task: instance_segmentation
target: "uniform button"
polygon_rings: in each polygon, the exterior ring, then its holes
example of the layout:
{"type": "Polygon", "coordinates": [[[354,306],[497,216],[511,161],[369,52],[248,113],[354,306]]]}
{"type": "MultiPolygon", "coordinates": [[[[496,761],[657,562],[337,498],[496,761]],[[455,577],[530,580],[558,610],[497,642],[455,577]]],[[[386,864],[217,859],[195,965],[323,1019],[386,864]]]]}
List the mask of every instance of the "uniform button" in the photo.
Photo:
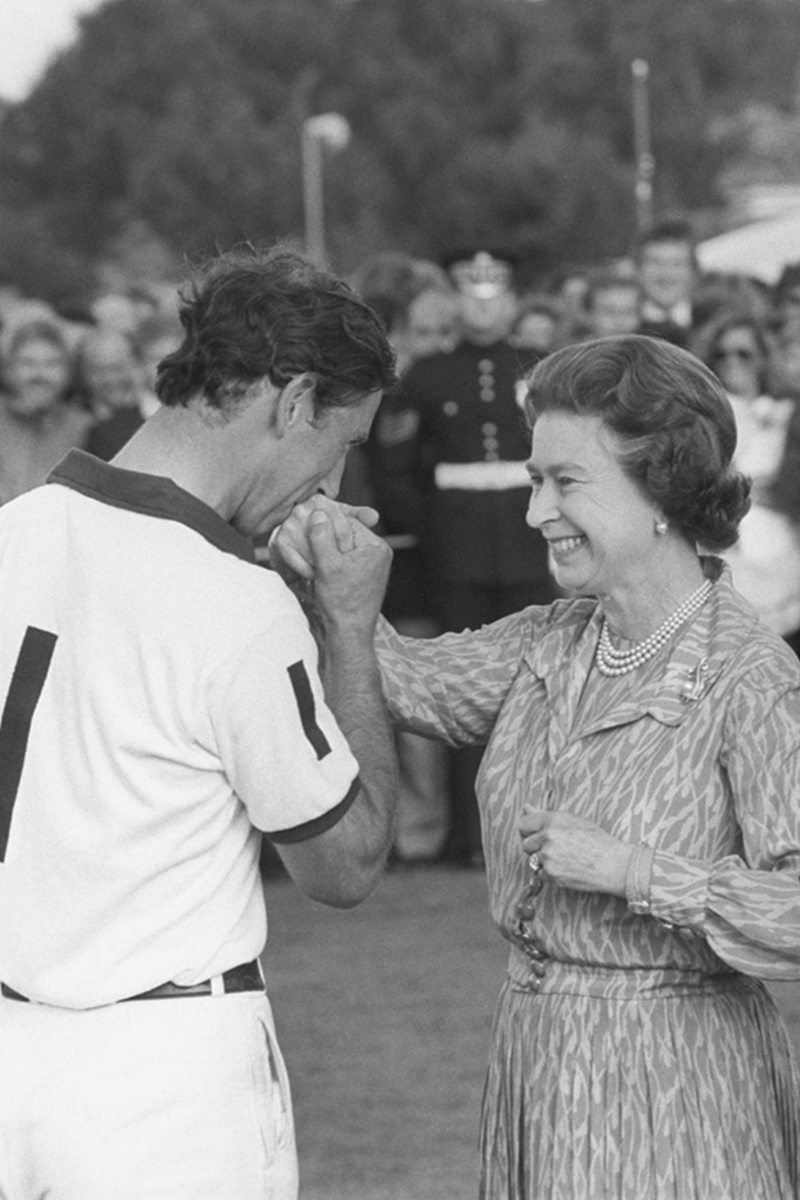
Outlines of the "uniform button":
{"type": "Polygon", "coordinates": [[[479,361],[478,368],[481,373],[492,373],[494,370],[494,365],[493,360],[486,358],[479,361]]]}
{"type": "Polygon", "coordinates": [[[485,461],[493,462],[499,460],[499,454],[495,451],[487,451],[484,456],[485,461]]]}
{"type": "Polygon", "coordinates": [[[483,402],[492,402],[495,398],[495,392],[493,387],[482,387],[480,391],[480,397],[483,402]]]}
{"type": "Polygon", "coordinates": [[[444,413],[449,416],[455,416],[459,411],[459,406],[457,402],[452,400],[450,400],[444,403],[443,408],[444,413]]]}
{"type": "Polygon", "coordinates": [[[499,443],[497,437],[485,437],[483,440],[483,445],[486,450],[495,451],[499,449],[499,443]]]}
{"type": "Polygon", "coordinates": [[[498,428],[494,422],[484,422],[482,426],[482,433],[487,436],[493,436],[497,434],[498,428]]]}

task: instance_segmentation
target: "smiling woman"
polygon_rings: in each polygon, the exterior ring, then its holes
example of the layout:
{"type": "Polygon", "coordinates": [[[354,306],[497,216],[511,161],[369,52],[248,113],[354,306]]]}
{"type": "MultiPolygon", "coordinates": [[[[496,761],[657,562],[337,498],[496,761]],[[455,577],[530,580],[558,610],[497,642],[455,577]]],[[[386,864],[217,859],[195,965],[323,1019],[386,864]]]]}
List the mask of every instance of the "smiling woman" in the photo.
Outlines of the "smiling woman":
{"type": "Polygon", "coordinates": [[[800,1078],[783,1025],[761,979],[800,979],[800,820],[795,799],[800,789],[800,664],[732,587],[729,569],[711,553],[731,546],[748,503],[748,484],[731,466],[736,440],[732,409],[717,378],[694,357],[662,340],[635,335],[568,346],[540,362],[531,374],[527,404],[532,431],[530,522],[547,536],[566,599],[526,610],[475,631],[417,643],[381,628],[379,657],[390,713],[401,726],[454,744],[487,743],[478,783],[492,917],[512,949],[499,1000],[481,1117],[481,1200],[570,1200],[591,1194],[615,1200],[682,1200],[688,1195],[727,1200],[759,1195],[794,1200],[800,1195],[800,1078]]]}

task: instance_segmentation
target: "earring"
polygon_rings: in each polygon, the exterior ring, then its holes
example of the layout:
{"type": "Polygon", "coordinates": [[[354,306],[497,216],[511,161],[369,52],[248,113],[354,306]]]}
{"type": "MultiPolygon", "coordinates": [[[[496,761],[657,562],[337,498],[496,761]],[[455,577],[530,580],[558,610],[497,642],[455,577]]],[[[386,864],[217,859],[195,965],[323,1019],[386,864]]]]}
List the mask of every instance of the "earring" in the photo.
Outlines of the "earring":
{"type": "Polygon", "coordinates": [[[656,536],[662,536],[666,534],[668,527],[668,523],[665,519],[661,518],[655,520],[654,525],[656,536]]]}

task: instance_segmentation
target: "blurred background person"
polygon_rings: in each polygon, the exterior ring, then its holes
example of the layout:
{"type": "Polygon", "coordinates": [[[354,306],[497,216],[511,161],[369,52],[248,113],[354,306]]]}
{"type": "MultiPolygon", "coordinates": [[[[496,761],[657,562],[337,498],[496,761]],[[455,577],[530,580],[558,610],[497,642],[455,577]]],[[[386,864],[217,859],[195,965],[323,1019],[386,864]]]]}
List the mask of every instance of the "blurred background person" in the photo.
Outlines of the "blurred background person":
{"type": "Polygon", "coordinates": [[[787,264],[773,290],[772,355],[772,371],[775,390],[782,395],[790,395],[800,400],[800,262],[787,264]]]}
{"type": "MultiPolygon", "coordinates": [[[[456,347],[418,360],[405,372],[392,414],[391,445],[392,469],[384,456],[384,474],[408,498],[408,512],[415,508],[423,563],[439,628],[444,631],[473,629],[533,603],[547,603],[557,595],[548,567],[546,544],[539,533],[528,528],[524,521],[530,487],[525,466],[528,444],[518,383],[539,354],[512,346],[508,338],[518,309],[511,264],[482,250],[452,263],[449,272],[458,297],[461,337],[456,347]]],[[[467,747],[449,753],[449,831],[442,858],[458,866],[483,866],[483,853],[474,783],[483,748],[467,747]]],[[[387,455],[387,433],[379,414],[377,423],[382,455],[387,455]]]]}
{"type": "Polygon", "coordinates": [[[28,319],[9,318],[0,335],[0,505],[44,482],[48,472],[70,448],[84,446],[92,419],[75,400],[76,379],[73,358],[66,338],[56,318],[41,315],[28,319]]]}
{"type": "Polygon", "coordinates": [[[784,267],[773,290],[773,302],[776,327],[800,340],[800,262],[792,262],[784,267]]]}
{"type": "Polygon", "coordinates": [[[766,326],[750,312],[730,309],[719,312],[696,334],[692,350],[713,371],[726,390],[735,414],[737,436],[735,467],[752,479],[751,508],[740,524],[739,541],[724,554],[732,567],[735,586],[756,608],[765,624],[790,642],[795,650],[800,650],[800,407],[795,399],[771,394],[771,349],[766,326]]]}
{"type": "Polygon", "coordinates": [[[105,461],[110,460],[142,425],[144,418],[140,403],[143,393],[143,381],[129,335],[112,326],[97,326],[85,334],[78,347],[77,362],[85,399],[93,418],[93,424],[87,439],[86,450],[105,461]]]}
{"type": "Polygon", "coordinates": [[[558,302],[551,296],[537,292],[525,293],[519,298],[516,315],[513,320],[508,338],[509,344],[531,356],[531,362],[537,361],[556,348],[562,323],[562,313],[558,302]]]}
{"type": "MultiPolygon", "coordinates": [[[[422,500],[412,449],[418,424],[416,414],[407,410],[401,380],[412,364],[427,355],[452,351],[459,338],[459,305],[447,273],[435,263],[398,252],[389,252],[366,259],[352,280],[356,292],[382,316],[396,356],[401,387],[383,397],[367,444],[350,451],[340,494],[349,503],[371,503],[381,515],[379,530],[393,548],[394,557],[382,612],[398,631],[414,637],[428,637],[440,632],[419,547],[422,500]]],[[[396,738],[401,777],[393,857],[395,864],[419,865],[438,861],[448,830],[448,787],[445,750],[439,743],[398,730],[396,738]]]]}
{"type": "Polygon", "coordinates": [[[659,221],[639,238],[636,250],[637,273],[642,291],[638,332],[659,337],[683,347],[688,345],[694,325],[693,298],[698,272],[693,231],[689,222],[679,218],[659,221]]]}
{"type": "Polygon", "coordinates": [[[110,460],[147,418],[160,408],[155,389],[159,363],[181,344],[183,332],[179,322],[173,314],[148,312],[131,335],[112,323],[94,326],[85,333],[78,346],[78,366],[84,395],[95,421],[87,442],[86,449],[106,461],[110,460]]]}
{"type": "Polygon", "coordinates": [[[598,270],[589,274],[583,300],[585,336],[592,338],[611,336],[620,336],[638,331],[640,324],[640,309],[642,301],[642,289],[639,280],[634,275],[625,275],[607,268],[598,270]]]}
{"type": "Polygon", "coordinates": [[[138,363],[140,375],[139,409],[145,419],[161,406],[156,393],[156,382],[159,364],[182,343],[183,329],[177,316],[170,312],[159,311],[145,316],[136,328],[132,339],[135,356],[138,363]]]}

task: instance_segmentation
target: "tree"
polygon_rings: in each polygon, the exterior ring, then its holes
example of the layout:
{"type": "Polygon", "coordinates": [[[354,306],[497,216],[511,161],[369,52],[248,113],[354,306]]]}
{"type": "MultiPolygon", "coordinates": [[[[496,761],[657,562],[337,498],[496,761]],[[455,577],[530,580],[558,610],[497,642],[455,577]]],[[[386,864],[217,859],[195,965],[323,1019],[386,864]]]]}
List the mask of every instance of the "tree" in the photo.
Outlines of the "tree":
{"type": "Polygon", "coordinates": [[[29,98],[0,116],[0,204],[15,215],[34,211],[55,246],[91,265],[108,259],[137,221],[173,256],[220,248],[244,237],[258,240],[303,234],[301,128],[308,115],[340,111],[354,129],[351,145],[325,164],[328,242],[336,267],[349,271],[364,254],[391,246],[433,256],[480,241],[511,247],[533,274],[562,259],[587,260],[624,252],[634,233],[630,63],[637,56],[649,60],[657,208],[707,208],[720,202],[718,186],[737,143],[718,137],[719,121],[755,103],[791,109],[795,102],[795,64],[800,54],[800,6],[793,0],[592,0],[217,0],[112,0],[82,21],[78,42],[54,63],[29,98]]]}

